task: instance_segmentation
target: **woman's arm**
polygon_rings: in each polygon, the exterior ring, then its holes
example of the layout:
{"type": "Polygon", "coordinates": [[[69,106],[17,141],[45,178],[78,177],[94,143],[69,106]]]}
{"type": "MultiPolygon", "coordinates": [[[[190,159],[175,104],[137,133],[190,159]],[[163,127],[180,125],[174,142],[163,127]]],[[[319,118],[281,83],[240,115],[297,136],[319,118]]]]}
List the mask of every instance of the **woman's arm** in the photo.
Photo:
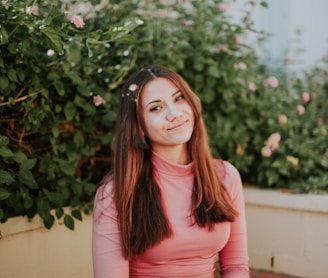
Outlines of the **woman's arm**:
{"type": "Polygon", "coordinates": [[[120,235],[117,220],[117,214],[112,194],[108,188],[112,187],[108,184],[100,187],[97,192],[95,199],[93,215],[92,249],[93,266],[94,274],[94,278],[129,278],[129,262],[123,258],[121,250],[120,235]]]}
{"type": "Polygon", "coordinates": [[[229,163],[225,163],[226,167],[226,178],[224,184],[232,199],[233,204],[239,213],[234,222],[231,223],[231,231],[229,239],[226,245],[219,253],[220,267],[222,278],[249,278],[248,252],[247,249],[247,236],[245,212],[245,207],[242,183],[240,175],[237,169],[229,163]]]}

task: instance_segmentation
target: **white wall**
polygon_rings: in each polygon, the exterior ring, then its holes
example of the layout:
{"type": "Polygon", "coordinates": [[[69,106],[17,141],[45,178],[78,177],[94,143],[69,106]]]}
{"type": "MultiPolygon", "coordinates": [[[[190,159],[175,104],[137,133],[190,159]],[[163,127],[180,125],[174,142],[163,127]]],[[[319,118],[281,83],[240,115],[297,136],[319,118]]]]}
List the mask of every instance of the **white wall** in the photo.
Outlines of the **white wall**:
{"type": "MultiPolygon", "coordinates": [[[[292,59],[292,63],[287,64],[289,70],[305,71],[317,65],[322,57],[328,54],[328,18],[327,14],[328,10],[328,0],[266,0],[270,8],[264,8],[257,5],[253,12],[253,18],[257,29],[270,33],[272,35],[265,44],[262,45],[259,49],[260,54],[266,63],[274,67],[285,64],[285,58],[292,59]],[[300,30],[300,35],[296,35],[297,30],[300,30]]],[[[249,0],[234,0],[229,12],[237,23],[240,18],[241,10],[249,0]]],[[[255,0],[258,4],[260,0],[255,0]]]]}
{"type": "Polygon", "coordinates": [[[250,266],[255,269],[259,269],[292,275],[297,277],[312,278],[324,278],[328,277],[328,266],[327,262],[328,254],[328,195],[295,194],[283,193],[276,190],[261,190],[246,187],[244,190],[245,194],[250,266]]]}
{"type": "Polygon", "coordinates": [[[72,231],[65,227],[62,222],[57,223],[49,230],[45,229],[39,217],[35,217],[32,221],[28,221],[26,217],[20,217],[10,218],[6,223],[0,224],[0,278],[89,278],[93,277],[92,267],[91,246],[91,234],[92,216],[84,216],[83,222],[75,221],[75,230],[72,231]]]}
{"type": "MultiPolygon", "coordinates": [[[[320,63],[320,59],[325,55],[328,54],[328,15],[327,17],[328,9],[328,0],[288,0],[289,4],[289,37],[292,38],[296,29],[299,28],[301,31],[301,36],[299,45],[304,48],[305,52],[302,58],[299,59],[299,67],[302,69],[306,69],[320,63]]],[[[297,63],[293,68],[298,68],[297,63]]],[[[287,0],[279,0],[283,2],[287,0]]]]}
{"type": "MultiPolygon", "coordinates": [[[[328,255],[328,195],[302,195],[282,193],[276,190],[261,190],[247,187],[243,189],[245,194],[249,255],[251,268],[265,270],[293,275],[297,277],[316,278],[328,278],[328,269],[327,259],[328,255]]],[[[91,238],[92,216],[85,216],[83,222],[76,221],[76,228],[73,232],[69,230],[60,222],[48,231],[44,228],[39,217],[35,217],[30,223],[25,217],[10,218],[6,223],[0,224],[0,278],[92,278],[91,238]]]]}

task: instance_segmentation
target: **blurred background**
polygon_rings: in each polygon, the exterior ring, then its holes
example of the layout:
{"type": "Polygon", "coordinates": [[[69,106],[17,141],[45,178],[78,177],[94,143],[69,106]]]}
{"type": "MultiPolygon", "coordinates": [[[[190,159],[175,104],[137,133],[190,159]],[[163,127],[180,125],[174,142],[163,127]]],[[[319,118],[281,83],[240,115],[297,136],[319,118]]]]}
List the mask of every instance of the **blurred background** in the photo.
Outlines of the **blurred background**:
{"type": "Polygon", "coordinates": [[[122,86],[129,73],[151,63],[163,64],[179,72],[189,83],[201,99],[213,155],[231,161],[240,171],[244,184],[248,231],[250,264],[254,277],[279,277],[274,275],[288,275],[305,278],[326,278],[328,271],[328,194],[328,44],[327,19],[328,2],[324,0],[244,0],[226,1],[218,0],[150,1],[146,0],[34,1],[3,0],[0,5],[0,272],[0,278],[79,277],[92,278],[91,245],[92,203],[99,182],[112,166],[112,149],[118,97],[122,86]]]}

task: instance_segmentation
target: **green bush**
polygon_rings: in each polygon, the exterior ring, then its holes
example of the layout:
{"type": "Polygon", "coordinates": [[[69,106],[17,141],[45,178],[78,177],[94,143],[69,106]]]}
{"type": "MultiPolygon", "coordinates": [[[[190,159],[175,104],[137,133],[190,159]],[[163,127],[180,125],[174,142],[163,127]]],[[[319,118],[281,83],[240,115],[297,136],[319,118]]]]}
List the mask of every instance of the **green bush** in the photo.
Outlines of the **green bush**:
{"type": "Polygon", "coordinates": [[[240,170],[245,183],[251,183],[262,187],[287,188],[303,192],[328,191],[327,170],[327,89],[328,85],[327,68],[314,69],[305,80],[278,80],[260,64],[254,48],[246,38],[257,36],[260,43],[266,35],[254,29],[251,16],[255,1],[246,2],[243,17],[240,23],[234,23],[227,10],[229,5],[219,0],[209,1],[178,1],[167,4],[155,1],[111,1],[77,1],[57,3],[39,1],[38,9],[31,9],[34,2],[8,1],[0,6],[0,111],[1,115],[0,136],[0,218],[3,223],[10,217],[21,215],[31,218],[37,213],[41,216],[46,227],[50,228],[56,218],[63,218],[67,227],[74,229],[74,218],[82,220],[81,211],[90,212],[93,198],[97,184],[110,167],[116,113],[117,95],[127,75],[132,71],[144,65],[154,63],[162,64],[177,70],[191,85],[202,100],[211,146],[214,154],[230,161],[240,170]],[[310,92],[310,101],[302,103],[302,92],[310,92]],[[296,106],[303,103],[305,113],[299,116],[296,106]],[[72,11],[81,17],[70,23],[72,11]],[[70,214],[62,209],[67,206],[71,208],[70,214]],[[287,119],[285,124],[279,123],[287,119]]]}
{"type": "Polygon", "coordinates": [[[123,48],[128,50],[134,39],[130,32],[142,23],[139,19],[126,17],[121,22],[119,14],[97,13],[83,21],[81,17],[70,23],[71,15],[61,12],[58,3],[54,6],[46,3],[42,6],[25,6],[22,1],[11,1],[0,6],[1,31],[0,36],[0,87],[1,91],[0,108],[1,117],[0,158],[0,217],[2,222],[11,216],[24,215],[30,218],[37,213],[43,218],[46,227],[51,227],[55,218],[64,217],[65,226],[73,228],[74,222],[72,216],[81,220],[80,210],[90,211],[90,205],[99,179],[110,166],[110,146],[113,136],[116,98],[115,94],[107,94],[118,87],[135,61],[134,57],[125,55],[123,48]],[[69,206],[73,209],[71,214],[64,213],[63,206],[69,206]],[[55,208],[55,216],[50,212],[55,208]]]}
{"type": "MultiPolygon", "coordinates": [[[[261,43],[267,35],[254,29],[251,14],[255,1],[245,2],[244,13],[240,23],[233,22],[226,10],[230,6],[220,1],[188,1],[181,4],[177,1],[175,5],[163,5],[154,10],[149,11],[146,7],[142,7],[140,15],[147,15],[146,23],[136,30],[139,46],[136,65],[151,63],[162,63],[180,72],[188,81],[200,97],[203,103],[205,120],[208,127],[210,141],[214,154],[230,161],[239,169],[245,182],[266,188],[288,188],[296,192],[319,192],[328,190],[327,161],[328,142],[327,138],[327,67],[309,71],[307,80],[288,80],[284,75],[286,69],[281,69],[277,79],[259,60],[254,47],[244,41],[251,37],[259,37],[257,43],[261,43]],[[271,150],[272,146],[266,146],[266,140],[274,133],[280,139],[277,149],[271,150]],[[308,103],[302,103],[302,92],[315,92],[308,103]],[[296,106],[302,104],[306,107],[304,115],[300,116],[296,106]],[[283,118],[287,116],[287,123],[282,125],[283,118]],[[269,149],[270,153],[265,153],[269,149]]],[[[266,7],[264,0],[261,5],[266,7]]]]}

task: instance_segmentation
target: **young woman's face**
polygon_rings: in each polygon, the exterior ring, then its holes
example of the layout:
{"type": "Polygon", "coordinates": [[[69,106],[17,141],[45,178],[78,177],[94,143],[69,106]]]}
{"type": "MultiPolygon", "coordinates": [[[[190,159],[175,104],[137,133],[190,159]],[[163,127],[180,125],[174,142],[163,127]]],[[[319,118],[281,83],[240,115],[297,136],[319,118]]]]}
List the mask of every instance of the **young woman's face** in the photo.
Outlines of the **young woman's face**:
{"type": "Polygon", "coordinates": [[[185,99],[183,94],[169,79],[163,78],[156,78],[145,85],[141,93],[141,113],[144,123],[144,131],[149,140],[154,151],[160,154],[165,154],[166,151],[182,147],[184,147],[189,140],[192,134],[194,125],[194,115],[191,107],[185,99]]]}

